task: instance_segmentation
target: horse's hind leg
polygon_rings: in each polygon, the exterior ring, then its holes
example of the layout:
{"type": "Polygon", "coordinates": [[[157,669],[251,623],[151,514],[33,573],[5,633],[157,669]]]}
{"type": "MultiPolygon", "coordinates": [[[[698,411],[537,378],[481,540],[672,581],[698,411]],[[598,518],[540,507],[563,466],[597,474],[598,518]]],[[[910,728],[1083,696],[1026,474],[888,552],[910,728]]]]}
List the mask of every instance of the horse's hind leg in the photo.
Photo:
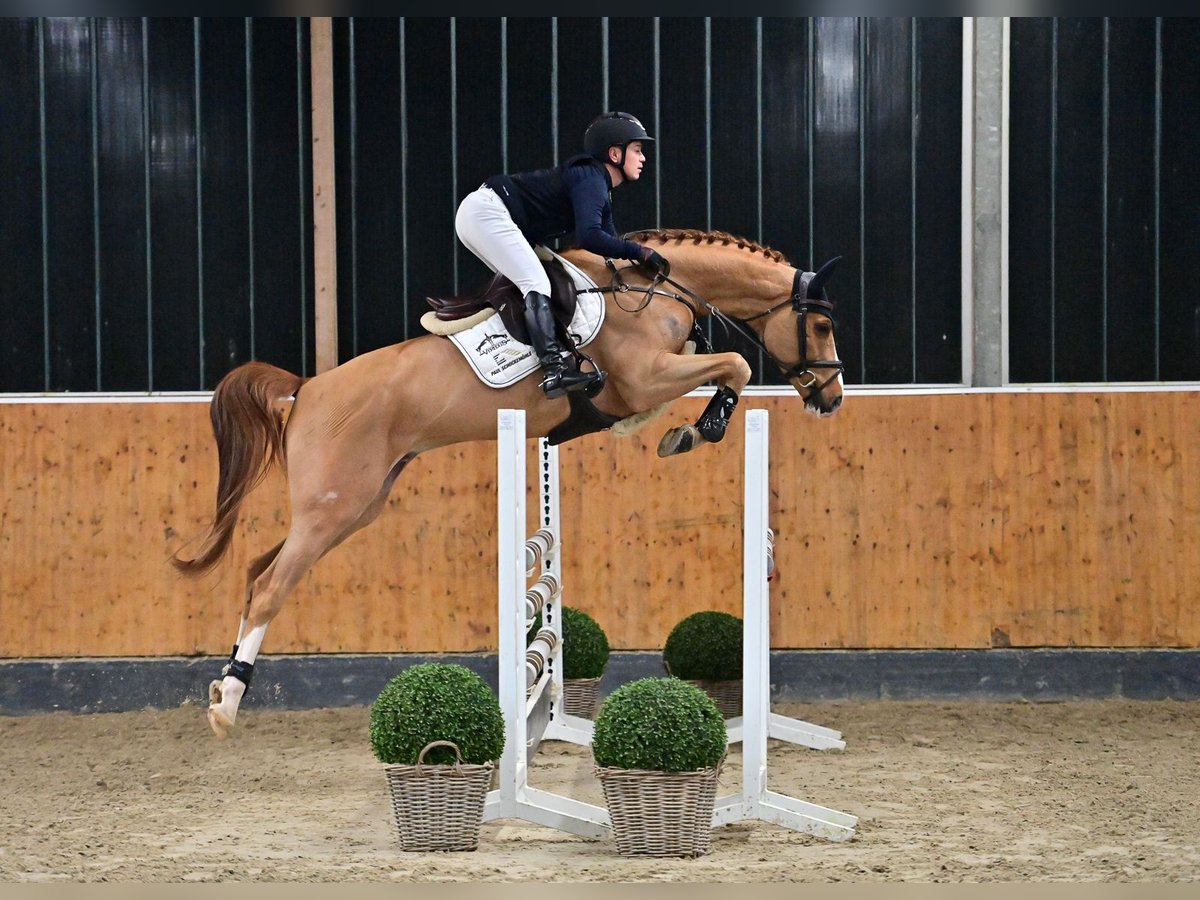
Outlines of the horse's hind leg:
{"type": "Polygon", "coordinates": [[[332,533],[319,522],[310,522],[307,516],[296,516],[291,529],[278,554],[253,583],[243,631],[234,657],[226,667],[221,681],[210,684],[209,724],[218,736],[225,737],[234,724],[238,708],[251,679],[255,660],[259,652],[267,626],[278,612],[287,596],[296,583],[332,544],[337,532],[332,533]]]}
{"type": "MultiPolygon", "coordinates": [[[[284,541],[280,541],[272,548],[254,559],[247,567],[245,598],[241,612],[238,633],[230,654],[229,661],[222,669],[221,675],[225,676],[234,662],[241,643],[245,636],[251,601],[255,582],[275,559],[283,546],[284,541]]],[[[210,683],[209,690],[210,703],[215,701],[219,702],[221,681],[217,680],[210,683]]]]}
{"type": "Polygon", "coordinates": [[[254,586],[257,580],[266,570],[278,555],[284,544],[282,539],[271,549],[253,559],[247,567],[245,594],[240,619],[238,634],[230,655],[230,663],[236,658],[238,647],[245,636],[254,586]]]}
{"type": "MultiPolygon", "coordinates": [[[[394,480],[411,457],[406,457],[394,466],[375,493],[365,504],[352,502],[353,493],[341,492],[335,510],[326,499],[310,503],[295,514],[289,536],[275,548],[255,559],[248,568],[247,600],[237,647],[220,680],[210,684],[209,724],[218,736],[225,737],[234,724],[240,703],[248,686],[267,626],[279,611],[286,597],[296,583],[319,559],[354,533],[372,522],[382,511],[394,480]]],[[[339,492],[322,492],[323,499],[339,492]]]]}

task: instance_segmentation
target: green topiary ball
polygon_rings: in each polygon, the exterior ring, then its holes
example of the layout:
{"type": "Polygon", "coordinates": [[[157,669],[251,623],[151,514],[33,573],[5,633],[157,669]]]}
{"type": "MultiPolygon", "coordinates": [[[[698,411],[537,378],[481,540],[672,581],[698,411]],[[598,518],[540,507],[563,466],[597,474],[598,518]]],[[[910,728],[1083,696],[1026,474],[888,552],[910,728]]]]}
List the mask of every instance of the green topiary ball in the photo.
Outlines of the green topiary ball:
{"type": "MultiPolygon", "coordinates": [[[[389,681],[372,705],[370,720],[370,739],[374,755],[385,764],[416,764],[421,750],[432,741],[448,740],[458,745],[464,763],[479,764],[500,759],[505,743],[503,718],[498,700],[484,681],[475,673],[460,664],[426,663],[409,667],[389,681]]],[[[426,754],[425,764],[453,764],[456,758],[450,748],[438,747],[426,754]]]]}
{"type": "Polygon", "coordinates": [[[743,623],[741,619],[728,613],[716,611],[702,611],[690,615],[679,622],[669,634],[664,648],[663,657],[671,676],[682,679],[707,680],[736,680],[742,678],[743,656],[743,623]]]}
{"type": "Polygon", "coordinates": [[[715,767],[726,753],[727,735],[724,719],[714,701],[698,687],[676,678],[644,678],[621,686],[606,699],[597,715],[592,746],[594,758],[598,766],[676,772],[686,772],[715,767]]]}
{"type": "Polygon", "coordinates": [[[563,643],[563,678],[568,679],[583,679],[601,677],[610,654],[610,648],[605,633],[596,620],[586,613],[567,606],[561,606],[561,623],[563,643]]]}

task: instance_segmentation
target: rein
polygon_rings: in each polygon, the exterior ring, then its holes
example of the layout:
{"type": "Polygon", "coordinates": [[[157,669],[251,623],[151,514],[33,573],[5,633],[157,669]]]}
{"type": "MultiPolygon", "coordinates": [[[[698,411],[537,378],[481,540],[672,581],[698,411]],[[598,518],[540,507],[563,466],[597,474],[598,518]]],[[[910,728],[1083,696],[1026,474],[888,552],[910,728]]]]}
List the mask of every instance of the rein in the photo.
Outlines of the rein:
{"type": "Polygon", "coordinates": [[[645,297],[634,309],[627,308],[620,303],[619,295],[636,290],[621,278],[621,272],[638,267],[634,264],[618,269],[611,259],[606,258],[605,263],[612,276],[612,284],[607,287],[589,288],[582,292],[612,293],[618,306],[626,312],[638,312],[646,307],[654,296],[672,299],[688,307],[695,320],[703,315],[711,315],[721,323],[728,333],[731,328],[760,349],[781,371],[787,379],[796,378],[801,387],[816,395],[845,370],[841,360],[808,359],[806,317],[810,311],[825,315],[832,321],[833,302],[806,296],[814,273],[795,270],[791,296],[769,308],[740,321],[727,315],[707,300],[667,275],[658,272],[644,291],[635,289],[645,297]],[[790,304],[797,315],[797,332],[801,358],[796,365],[788,366],[774,356],[756,332],[746,327],[744,323],[768,316],[790,304]],[[831,374],[822,382],[814,370],[831,369],[831,374]],[[659,288],[665,282],[682,293],[675,293],[659,288]]]}

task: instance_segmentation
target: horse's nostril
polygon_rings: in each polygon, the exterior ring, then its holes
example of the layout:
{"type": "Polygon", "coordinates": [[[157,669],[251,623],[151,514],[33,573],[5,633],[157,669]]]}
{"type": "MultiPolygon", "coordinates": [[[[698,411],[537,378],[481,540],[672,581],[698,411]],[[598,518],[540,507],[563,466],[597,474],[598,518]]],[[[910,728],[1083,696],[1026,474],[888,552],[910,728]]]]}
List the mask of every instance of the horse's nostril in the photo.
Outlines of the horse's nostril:
{"type": "Polygon", "coordinates": [[[831,411],[835,411],[839,409],[842,404],[843,396],[839,395],[834,398],[831,403],[831,411]]]}

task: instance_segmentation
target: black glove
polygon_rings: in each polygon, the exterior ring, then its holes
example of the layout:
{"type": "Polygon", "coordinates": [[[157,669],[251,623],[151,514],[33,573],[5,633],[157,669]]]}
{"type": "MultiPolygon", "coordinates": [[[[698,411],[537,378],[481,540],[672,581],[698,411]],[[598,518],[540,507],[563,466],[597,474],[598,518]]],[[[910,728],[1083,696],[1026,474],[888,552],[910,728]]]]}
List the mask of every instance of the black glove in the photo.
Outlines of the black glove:
{"type": "Polygon", "coordinates": [[[643,264],[657,275],[666,278],[670,273],[670,265],[669,261],[660,255],[657,251],[651,249],[643,264]]]}

